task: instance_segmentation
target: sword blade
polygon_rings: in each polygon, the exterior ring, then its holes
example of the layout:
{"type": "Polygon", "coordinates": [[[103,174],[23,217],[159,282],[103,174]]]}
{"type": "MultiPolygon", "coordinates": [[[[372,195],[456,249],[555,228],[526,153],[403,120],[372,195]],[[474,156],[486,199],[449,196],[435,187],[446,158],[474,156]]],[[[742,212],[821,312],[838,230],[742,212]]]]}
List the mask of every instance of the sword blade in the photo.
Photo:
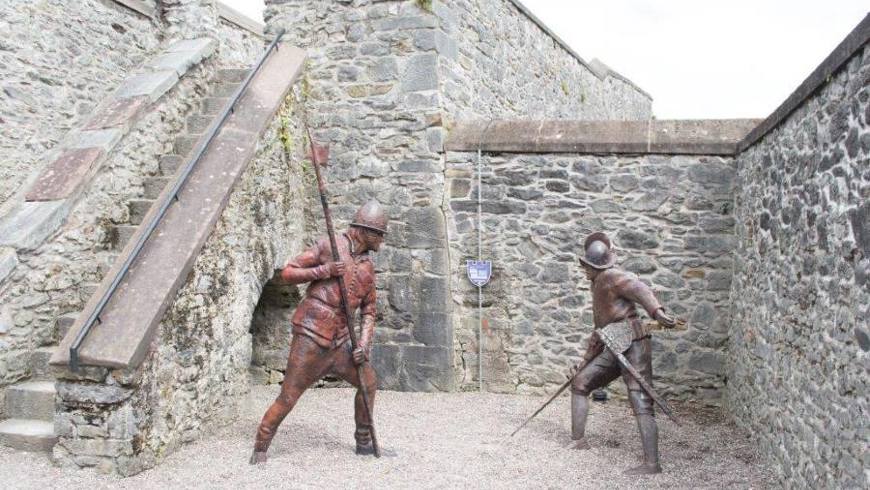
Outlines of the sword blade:
{"type": "Polygon", "coordinates": [[[574,378],[570,379],[560,387],[558,391],[554,394],[539,408],[529,417],[514,431],[510,435],[511,438],[513,436],[518,432],[526,425],[536,416],[542,411],[566,389],[569,387],[574,378]]]}

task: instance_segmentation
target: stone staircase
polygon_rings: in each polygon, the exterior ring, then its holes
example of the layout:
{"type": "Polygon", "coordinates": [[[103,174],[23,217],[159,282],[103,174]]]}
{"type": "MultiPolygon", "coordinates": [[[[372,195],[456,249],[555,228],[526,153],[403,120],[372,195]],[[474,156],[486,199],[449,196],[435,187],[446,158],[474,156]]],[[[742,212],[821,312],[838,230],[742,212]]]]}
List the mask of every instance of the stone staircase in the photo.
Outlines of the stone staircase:
{"type": "MultiPolygon", "coordinates": [[[[101,276],[105,275],[162,191],[172,178],[178,168],[187,161],[197,143],[228,102],[232,95],[250,71],[246,69],[220,69],[217,74],[211,93],[202,100],[199,112],[188,116],[185,131],[176,137],[172,153],[161,156],[159,160],[159,174],[146,179],[142,195],[131,196],[128,202],[130,213],[129,223],[116,225],[111,228],[113,254],[107,256],[107,262],[100,267],[101,276]]],[[[58,439],[54,429],[55,399],[55,382],[51,374],[49,359],[57,348],[57,344],[35,348],[30,360],[31,379],[8,387],[5,396],[5,414],[8,418],[0,423],[0,445],[27,451],[50,451],[58,439]]],[[[57,342],[64,338],[76,319],[78,313],[68,313],[57,318],[53,338],[57,342]]],[[[85,284],[80,287],[83,304],[97,289],[99,284],[85,284]]]]}

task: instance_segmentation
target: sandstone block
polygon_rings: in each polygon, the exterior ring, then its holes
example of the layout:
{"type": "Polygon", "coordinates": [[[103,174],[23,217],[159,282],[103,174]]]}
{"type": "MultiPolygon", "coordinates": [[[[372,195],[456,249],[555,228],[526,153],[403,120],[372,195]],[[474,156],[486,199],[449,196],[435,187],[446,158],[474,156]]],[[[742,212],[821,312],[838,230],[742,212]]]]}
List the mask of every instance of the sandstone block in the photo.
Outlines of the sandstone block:
{"type": "Polygon", "coordinates": [[[148,103],[148,98],[144,96],[127,98],[113,99],[99,109],[97,113],[88,121],[84,127],[87,130],[95,130],[109,128],[119,128],[126,129],[132,122],[136,120],[148,103]]]}
{"type": "Polygon", "coordinates": [[[91,172],[98,164],[105,154],[104,149],[91,147],[64,151],[60,156],[44,169],[25,196],[25,201],[53,201],[73,197],[77,190],[84,184],[91,172]]]}

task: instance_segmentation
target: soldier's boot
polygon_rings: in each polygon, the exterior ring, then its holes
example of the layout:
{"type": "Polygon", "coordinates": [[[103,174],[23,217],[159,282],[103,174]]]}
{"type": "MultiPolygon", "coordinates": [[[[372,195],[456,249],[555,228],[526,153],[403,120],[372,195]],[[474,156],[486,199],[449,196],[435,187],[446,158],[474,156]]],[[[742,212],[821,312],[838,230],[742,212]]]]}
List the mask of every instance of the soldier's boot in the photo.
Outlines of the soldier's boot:
{"type": "Polygon", "coordinates": [[[624,473],[628,475],[637,475],[656,474],[662,471],[659,460],[658,443],[658,432],[652,406],[652,400],[645,392],[637,391],[629,391],[629,398],[637,420],[643,451],[643,464],[639,466],[625,471],[624,473]]]}
{"type": "Polygon", "coordinates": [[[588,397],[582,394],[572,393],[571,402],[571,413],[572,435],[573,444],[573,448],[580,450],[590,449],[590,445],[585,437],[585,429],[589,407],[588,397]]]}
{"type": "Polygon", "coordinates": [[[358,425],[354,434],[354,437],[356,441],[356,455],[369,455],[374,454],[374,450],[371,439],[371,431],[369,426],[365,425],[358,425]]]}

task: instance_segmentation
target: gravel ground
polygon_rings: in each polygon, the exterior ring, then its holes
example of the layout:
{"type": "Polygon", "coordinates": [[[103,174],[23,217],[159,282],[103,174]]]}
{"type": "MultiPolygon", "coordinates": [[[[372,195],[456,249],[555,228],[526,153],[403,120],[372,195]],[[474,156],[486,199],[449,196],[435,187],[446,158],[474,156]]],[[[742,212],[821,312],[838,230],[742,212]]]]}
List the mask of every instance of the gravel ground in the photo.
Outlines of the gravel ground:
{"type": "Polygon", "coordinates": [[[53,467],[48,457],[0,448],[0,480],[5,488],[348,488],[577,488],[767,488],[775,486],[770,470],[761,465],[745,434],[713,412],[696,410],[686,406],[674,407],[685,423],[681,429],[660,414],[659,421],[663,474],[637,478],[622,476],[621,471],[640,463],[641,451],[635,423],[627,402],[616,400],[592,405],[587,432],[593,449],[582,451],[565,448],[570,442],[569,396],[563,395],[513,438],[507,436],[544,401],[539,397],[465,393],[434,394],[379,392],[376,419],[381,447],[392,455],[376,459],[353,454],[352,390],[346,388],[310,390],[282,425],[272,445],[269,462],[255,466],[248,465],[255,428],[279,388],[272,386],[255,386],[245,400],[239,420],[173,453],[160,466],[125,480],[93,472],[53,467]]]}

